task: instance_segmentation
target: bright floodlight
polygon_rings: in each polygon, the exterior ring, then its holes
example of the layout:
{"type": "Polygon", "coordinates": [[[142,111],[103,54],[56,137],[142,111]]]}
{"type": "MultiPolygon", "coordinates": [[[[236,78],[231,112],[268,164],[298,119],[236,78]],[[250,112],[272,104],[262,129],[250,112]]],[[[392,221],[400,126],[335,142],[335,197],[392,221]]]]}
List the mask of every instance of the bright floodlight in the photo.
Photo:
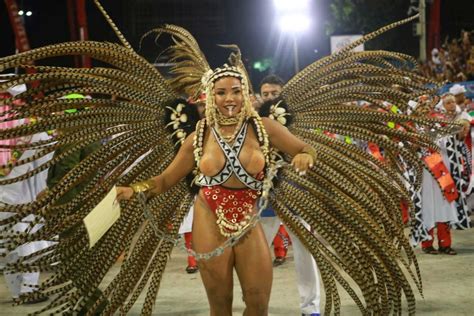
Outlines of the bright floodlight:
{"type": "Polygon", "coordinates": [[[279,21],[280,27],[280,28],[283,32],[294,33],[298,33],[307,30],[310,26],[311,23],[309,17],[304,15],[299,15],[295,14],[295,15],[282,16],[279,21]]]}
{"type": "Polygon", "coordinates": [[[19,10],[18,13],[18,15],[22,16],[24,13],[24,11],[23,10],[19,10]]]}
{"type": "Polygon", "coordinates": [[[26,16],[31,16],[32,15],[32,11],[27,11],[26,14],[26,16]]]}
{"type": "Polygon", "coordinates": [[[294,11],[300,11],[308,9],[309,4],[309,0],[273,0],[276,9],[281,12],[294,11]]]}

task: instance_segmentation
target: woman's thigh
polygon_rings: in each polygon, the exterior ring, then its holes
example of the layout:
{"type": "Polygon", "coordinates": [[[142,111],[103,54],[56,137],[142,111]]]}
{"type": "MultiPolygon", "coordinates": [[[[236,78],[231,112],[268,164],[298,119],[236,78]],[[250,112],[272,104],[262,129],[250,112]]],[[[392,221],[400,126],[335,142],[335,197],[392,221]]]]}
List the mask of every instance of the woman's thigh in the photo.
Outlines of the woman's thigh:
{"type": "MultiPolygon", "coordinates": [[[[234,255],[231,248],[226,248],[222,255],[217,256],[207,260],[199,260],[198,263],[200,273],[208,295],[217,295],[232,296],[233,288],[233,277],[234,255]]],[[[192,231],[193,235],[193,249],[199,253],[204,253],[212,251],[224,243],[226,238],[220,234],[219,230],[216,223],[216,217],[213,211],[210,210],[202,198],[198,197],[195,202],[194,211],[193,227],[192,231]]]]}
{"type": "Polygon", "coordinates": [[[257,226],[250,231],[234,248],[235,262],[235,266],[241,285],[244,296],[247,302],[251,295],[258,300],[269,300],[272,283],[272,264],[270,251],[261,225],[257,223],[257,226]]]}

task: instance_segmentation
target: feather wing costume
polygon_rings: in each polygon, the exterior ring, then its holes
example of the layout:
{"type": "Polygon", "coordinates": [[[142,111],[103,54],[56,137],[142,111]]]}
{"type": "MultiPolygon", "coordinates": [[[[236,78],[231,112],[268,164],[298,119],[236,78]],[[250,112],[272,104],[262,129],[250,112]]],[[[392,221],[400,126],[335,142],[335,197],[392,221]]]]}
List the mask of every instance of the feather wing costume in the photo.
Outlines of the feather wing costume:
{"type": "MultiPolygon", "coordinates": [[[[174,157],[176,141],[188,135],[194,127],[184,114],[188,105],[178,99],[179,95],[197,96],[202,91],[202,80],[211,69],[194,39],[185,29],[170,25],[154,30],[157,34],[169,33],[175,41],[169,52],[175,65],[172,79],[166,79],[150,64],[131,48],[97,1],[96,4],[119,36],[122,44],[89,41],[55,44],[0,59],[0,71],[21,67],[35,67],[36,73],[13,76],[0,84],[1,89],[23,83],[36,86],[17,96],[0,102],[8,105],[18,98],[28,101],[26,106],[14,106],[0,116],[10,115],[1,122],[36,116],[37,122],[0,130],[0,139],[11,139],[54,129],[64,131],[52,140],[14,146],[2,145],[4,149],[37,149],[37,154],[29,159],[16,161],[12,167],[31,162],[61,148],[66,150],[38,168],[20,177],[0,181],[2,185],[28,178],[55,164],[67,155],[105,139],[109,140],[76,166],[42,197],[31,203],[1,207],[0,211],[15,214],[1,222],[5,229],[0,233],[8,250],[24,243],[39,240],[60,240],[55,245],[6,266],[3,271],[50,271],[55,272],[34,293],[20,298],[20,302],[47,295],[53,298],[40,312],[50,311],[69,314],[83,310],[87,304],[88,313],[127,313],[142,292],[147,291],[142,313],[151,314],[165,266],[175,243],[155,233],[157,228],[165,235],[175,236],[191,201],[186,182],[182,181],[172,189],[148,200],[148,209],[153,215],[153,221],[144,217],[143,209],[137,199],[123,203],[120,217],[95,246],[89,249],[87,233],[82,221],[114,185],[127,185],[161,173],[174,157]],[[108,66],[88,69],[62,67],[28,66],[33,61],[64,55],[86,55],[108,66]],[[13,234],[7,229],[29,214],[35,214],[44,224],[43,229],[31,234],[13,234]],[[123,251],[126,255],[118,273],[109,284],[100,284],[123,251]],[[59,204],[61,197],[78,184],[84,184],[83,190],[67,203],[59,204]],[[60,99],[70,93],[92,95],[92,99],[60,99]],[[71,114],[63,113],[70,108],[81,110],[71,114]],[[106,290],[98,291],[99,285],[106,290]]],[[[381,51],[355,53],[350,49],[407,20],[389,26],[366,36],[338,53],[309,65],[285,85],[282,93],[292,118],[289,130],[317,149],[318,157],[315,167],[303,178],[287,166],[281,170],[278,184],[270,198],[272,205],[285,223],[306,245],[317,261],[326,293],[326,313],[340,314],[339,284],[348,292],[364,314],[401,313],[402,293],[406,298],[410,314],[415,312],[415,299],[411,279],[420,292],[422,286],[416,259],[401,225],[400,200],[409,200],[402,178],[402,158],[420,173],[422,166],[414,154],[415,147],[434,147],[431,135],[451,132],[457,126],[445,122],[442,129],[438,120],[414,118],[403,114],[364,109],[350,102],[362,100],[380,104],[382,100],[389,101],[403,112],[408,100],[432,91],[426,88],[427,80],[399,67],[414,62],[410,56],[381,51]],[[384,148],[388,162],[382,163],[352,144],[326,136],[321,130],[375,143],[384,148]],[[411,93],[401,92],[393,88],[394,83],[410,89],[411,93]],[[431,134],[418,133],[412,124],[425,127],[431,134]],[[299,222],[301,218],[311,225],[312,233],[299,222]],[[390,128],[389,121],[403,128],[390,128]]],[[[237,54],[233,54],[234,64],[243,69],[237,54]]]]}

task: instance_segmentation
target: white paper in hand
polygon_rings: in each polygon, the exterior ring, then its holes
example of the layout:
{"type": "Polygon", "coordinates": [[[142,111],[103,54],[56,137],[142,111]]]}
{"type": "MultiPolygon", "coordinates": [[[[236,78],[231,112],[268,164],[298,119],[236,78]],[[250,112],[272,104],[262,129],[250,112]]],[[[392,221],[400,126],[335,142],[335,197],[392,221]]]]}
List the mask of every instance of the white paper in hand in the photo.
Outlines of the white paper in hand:
{"type": "Polygon", "coordinates": [[[117,220],[120,216],[120,207],[119,202],[115,201],[116,197],[116,189],[115,185],[112,189],[98,205],[85,217],[83,221],[85,226],[88,233],[89,241],[89,248],[93,247],[107,231],[117,220]]]}

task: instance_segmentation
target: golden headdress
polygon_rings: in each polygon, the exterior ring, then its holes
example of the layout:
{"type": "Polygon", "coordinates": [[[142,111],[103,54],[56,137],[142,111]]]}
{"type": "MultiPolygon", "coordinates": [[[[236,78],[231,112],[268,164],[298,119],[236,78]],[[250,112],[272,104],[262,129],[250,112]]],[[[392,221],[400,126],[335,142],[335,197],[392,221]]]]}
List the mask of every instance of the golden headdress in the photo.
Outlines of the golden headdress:
{"type": "Polygon", "coordinates": [[[241,111],[237,117],[237,124],[241,124],[246,118],[258,116],[252,106],[249,95],[252,91],[252,87],[249,81],[247,72],[242,61],[240,49],[235,45],[221,45],[219,46],[233,50],[228,59],[228,63],[214,69],[211,69],[205,57],[196,41],[188,31],[178,26],[166,24],[162,27],[156,28],[146,33],[143,38],[151,34],[157,34],[157,39],[164,33],[172,36],[173,44],[162,53],[169,54],[168,61],[174,64],[170,72],[173,77],[167,81],[177,93],[184,94],[194,99],[198,99],[204,93],[206,97],[206,124],[215,127],[219,134],[218,121],[222,120],[222,116],[218,111],[215,105],[213,91],[214,83],[221,78],[226,77],[234,77],[240,79],[242,86],[242,90],[244,103],[241,111]]]}

